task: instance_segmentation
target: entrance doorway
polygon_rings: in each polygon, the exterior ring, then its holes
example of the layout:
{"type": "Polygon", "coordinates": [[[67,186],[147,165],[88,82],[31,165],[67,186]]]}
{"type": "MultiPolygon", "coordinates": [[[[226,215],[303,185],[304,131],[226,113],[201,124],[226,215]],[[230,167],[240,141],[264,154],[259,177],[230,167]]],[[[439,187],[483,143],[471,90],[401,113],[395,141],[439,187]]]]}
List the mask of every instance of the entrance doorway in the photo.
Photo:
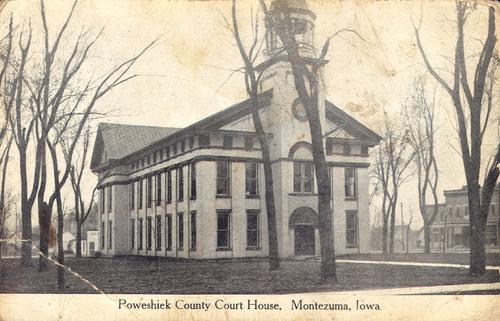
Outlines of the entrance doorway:
{"type": "Polygon", "coordinates": [[[314,227],[311,223],[311,225],[295,225],[294,232],[294,253],[296,256],[315,255],[315,238],[314,227]]]}

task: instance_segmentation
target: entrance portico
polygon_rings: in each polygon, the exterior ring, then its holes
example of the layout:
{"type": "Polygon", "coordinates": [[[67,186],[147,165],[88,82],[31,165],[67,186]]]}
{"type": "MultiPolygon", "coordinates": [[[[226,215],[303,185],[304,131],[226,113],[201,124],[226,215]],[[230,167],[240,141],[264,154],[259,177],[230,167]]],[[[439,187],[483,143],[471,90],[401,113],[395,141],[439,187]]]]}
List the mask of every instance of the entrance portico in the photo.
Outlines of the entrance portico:
{"type": "Polygon", "coordinates": [[[289,219],[290,240],[293,244],[294,251],[293,256],[310,256],[319,255],[320,249],[318,223],[318,215],[311,207],[301,207],[294,210],[289,219]]]}

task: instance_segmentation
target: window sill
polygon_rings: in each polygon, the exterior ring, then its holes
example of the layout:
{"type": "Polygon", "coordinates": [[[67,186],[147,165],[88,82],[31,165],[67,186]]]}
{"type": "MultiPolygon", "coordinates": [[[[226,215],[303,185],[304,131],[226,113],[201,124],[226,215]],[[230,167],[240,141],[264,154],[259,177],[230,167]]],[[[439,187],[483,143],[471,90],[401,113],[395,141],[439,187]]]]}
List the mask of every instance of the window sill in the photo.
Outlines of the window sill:
{"type": "Polygon", "coordinates": [[[246,250],[249,251],[260,251],[261,249],[261,247],[248,247],[247,245],[246,250]]]}
{"type": "Polygon", "coordinates": [[[307,192],[292,192],[294,193],[289,193],[289,196],[318,196],[318,194],[317,193],[307,192]]]}
{"type": "Polygon", "coordinates": [[[246,199],[259,199],[260,197],[260,195],[256,194],[258,195],[249,194],[247,194],[245,195],[246,199]]]}
{"type": "Polygon", "coordinates": [[[349,249],[354,249],[359,247],[356,245],[346,245],[346,248],[349,249]]]}
{"type": "Polygon", "coordinates": [[[192,252],[196,252],[196,248],[191,248],[190,251],[192,252]]]}
{"type": "Polygon", "coordinates": [[[190,197],[190,200],[196,200],[198,198],[196,197],[190,197]]]}
{"type": "Polygon", "coordinates": [[[232,251],[232,248],[228,247],[217,247],[216,250],[218,252],[228,251],[232,251]]]}
{"type": "Polygon", "coordinates": [[[359,199],[356,197],[345,197],[345,201],[356,201],[359,199]]]}
{"type": "Polygon", "coordinates": [[[166,251],[172,251],[172,248],[170,247],[171,248],[167,248],[166,251]]]}
{"type": "Polygon", "coordinates": [[[220,198],[222,199],[227,198],[231,198],[231,195],[218,194],[217,193],[216,198],[220,198]]]}

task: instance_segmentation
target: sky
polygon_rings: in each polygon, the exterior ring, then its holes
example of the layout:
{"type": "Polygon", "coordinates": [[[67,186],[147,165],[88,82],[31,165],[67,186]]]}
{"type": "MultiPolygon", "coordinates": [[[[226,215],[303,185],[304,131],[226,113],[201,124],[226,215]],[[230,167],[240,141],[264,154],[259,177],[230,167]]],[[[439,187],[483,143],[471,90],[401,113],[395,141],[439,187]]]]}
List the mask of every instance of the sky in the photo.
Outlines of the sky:
{"type": "MultiPolygon", "coordinates": [[[[223,0],[195,1],[182,0],[172,1],[89,0],[79,2],[63,42],[62,56],[73,48],[74,38],[83,27],[90,29],[91,34],[97,34],[102,27],[104,32],[93,49],[84,73],[99,75],[137,53],[156,38],[158,42],[144,55],[134,68],[139,77],[115,89],[99,102],[98,109],[111,115],[101,121],[132,124],[183,127],[247,98],[241,74],[232,72],[242,67],[242,63],[232,36],[225,24],[225,19],[230,20],[231,1],[223,0]]],[[[355,29],[363,39],[347,33],[333,39],[327,57],[329,61],[323,72],[328,99],[374,130],[379,132],[384,109],[392,118],[397,116],[406,100],[412,79],[426,72],[416,44],[414,26],[420,25],[422,41],[432,63],[448,81],[452,69],[447,57],[452,57],[455,38],[455,5],[453,1],[342,1],[308,0],[309,6],[316,13],[315,36],[316,47],[321,47],[326,38],[342,28],[355,29]]],[[[442,190],[461,188],[465,183],[454,127],[453,112],[448,95],[438,85],[437,94],[438,109],[437,158],[440,174],[440,202],[444,201],[442,190]]],[[[466,49],[471,69],[476,60],[478,45],[486,35],[487,9],[480,3],[468,20],[465,37],[466,49]]],[[[0,15],[2,22],[11,12],[17,24],[31,22],[36,35],[41,26],[38,1],[10,1],[0,15]]],[[[71,6],[71,1],[53,1],[46,3],[50,31],[55,31],[60,27],[71,6]]],[[[237,5],[241,31],[248,44],[251,28],[249,16],[259,8],[256,1],[239,0],[237,5]]],[[[415,179],[403,186],[400,201],[404,203],[406,215],[410,206],[413,210],[413,216],[418,217],[415,179]]],[[[492,121],[486,134],[485,155],[498,139],[498,123],[492,121]]],[[[89,170],[85,177],[85,190],[89,196],[97,178],[89,170]]],[[[10,168],[9,181],[13,187],[18,180],[17,170],[13,164],[10,168]]],[[[498,32],[500,6],[496,10],[498,32]]],[[[429,87],[437,86],[429,76],[429,87]]]]}

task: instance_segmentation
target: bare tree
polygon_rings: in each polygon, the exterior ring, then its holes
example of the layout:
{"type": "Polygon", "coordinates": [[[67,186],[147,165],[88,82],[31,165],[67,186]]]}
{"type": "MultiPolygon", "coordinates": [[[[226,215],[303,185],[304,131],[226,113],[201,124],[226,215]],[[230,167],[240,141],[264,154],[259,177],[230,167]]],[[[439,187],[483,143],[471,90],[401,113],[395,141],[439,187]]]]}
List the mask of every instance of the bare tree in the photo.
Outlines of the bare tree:
{"type": "Polygon", "coordinates": [[[424,247],[425,253],[430,253],[431,231],[431,226],[435,219],[438,213],[438,203],[437,188],[439,173],[437,163],[435,156],[436,140],[435,104],[436,92],[434,89],[432,98],[428,99],[426,91],[426,77],[420,76],[413,81],[409,98],[407,104],[403,106],[403,112],[405,120],[405,126],[408,130],[408,142],[414,152],[413,163],[416,171],[417,181],[417,188],[420,213],[423,219],[424,228],[424,247]],[[428,212],[427,207],[428,203],[427,196],[430,191],[433,201],[432,212],[428,212]]]}
{"type": "Polygon", "coordinates": [[[85,132],[82,144],[82,148],[80,158],[74,160],[70,170],[70,179],[75,201],[75,218],[77,231],[76,232],[76,257],[81,257],[81,243],[83,226],[90,214],[92,210],[97,192],[97,186],[93,189],[89,203],[86,205],[83,193],[82,192],[82,179],[87,163],[88,152],[90,144],[90,129],[88,128],[85,132]]]}
{"type": "Polygon", "coordinates": [[[257,14],[255,21],[255,26],[252,45],[248,51],[245,49],[239,32],[238,21],[236,13],[236,0],[232,0],[232,31],[235,39],[242,59],[244,63],[245,85],[247,93],[251,100],[253,124],[256,132],[261,149],[264,170],[265,190],[265,195],[268,229],[269,257],[269,270],[276,270],[280,268],[278,248],[276,214],[271,160],[268,137],[263,125],[259,112],[262,102],[259,98],[258,90],[258,86],[265,69],[257,72],[254,64],[260,52],[259,37],[259,23],[257,14]]]}
{"type": "MultiPolygon", "coordinates": [[[[4,63],[8,68],[4,78],[3,94],[5,110],[10,112],[9,125],[20,154],[21,194],[23,229],[23,240],[31,240],[31,210],[36,197],[38,196],[42,254],[46,255],[48,250],[47,246],[52,207],[56,202],[58,215],[58,262],[64,264],[64,255],[62,245],[63,211],[60,192],[69,177],[73,154],[85,125],[94,113],[94,108],[99,100],[114,88],[138,76],[129,74],[130,69],[137,61],[155,42],[150,43],[135,56],[112,68],[98,78],[87,77],[88,81],[82,81],[82,67],[88,60],[90,50],[100,37],[102,29],[95,38],[90,38],[89,31],[83,28],[76,38],[68,38],[65,33],[72,19],[77,4],[75,0],[63,24],[57,31],[52,44],[43,0],[39,3],[43,27],[41,38],[43,42],[42,54],[31,57],[33,61],[27,66],[31,46],[32,32],[31,24],[26,32],[21,31],[19,35],[19,45],[20,57],[14,60],[8,49],[2,56],[4,63]],[[28,144],[33,136],[35,147],[33,186],[28,196],[27,157],[28,144]],[[47,147],[52,160],[51,165],[53,172],[53,190],[45,202],[45,195],[47,180],[47,147]],[[61,39],[71,42],[69,54],[63,55],[61,39]],[[65,164],[61,167],[58,154],[64,153],[65,164]]],[[[29,242],[24,242],[23,247],[23,265],[31,265],[31,248],[29,242]]],[[[9,30],[10,39],[14,39],[12,21],[9,30]]],[[[60,281],[64,275],[61,267],[58,272],[60,281]]],[[[46,260],[40,260],[41,264],[46,260]]]]}
{"type": "Polygon", "coordinates": [[[452,80],[451,84],[440,75],[435,67],[431,63],[421,41],[420,35],[421,19],[420,25],[415,27],[415,33],[419,50],[429,73],[439,82],[449,95],[453,103],[457,122],[461,153],[467,185],[470,231],[470,264],[469,273],[474,276],[482,276],[485,272],[486,261],[485,246],[485,230],[492,194],[499,175],[500,145],[496,148],[491,161],[486,168],[482,188],[480,184],[481,165],[483,141],[493,108],[493,104],[488,104],[488,95],[484,94],[488,89],[487,82],[488,72],[492,66],[496,70],[496,65],[491,63],[494,55],[496,42],[495,11],[493,6],[488,6],[488,22],[486,39],[480,42],[482,46],[475,67],[473,76],[468,75],[468,65],[465,50],[464,31],[468,16],[477,8],[476,2],[456,1],[457,23],[457,37],[454,50],[452,80]],[[462,100],[462,93],[466,98],[462,100]]]}
{"type": "Polygon", "coordinates": [[[411,175],[410,166],[413,156],[407,146],[407,133],[398,131],[385,112],[384,115],[384,125],[382,139],[375,155],[375,163],[372,171],[373,175],[377,182],[377,192],[382,194],[382,232],[383,230],[382,245],[383,253],[394,253],[395,219],[399,194],[399,189],[404,182],[406,182],[411,175]]]}
{"type": "Polygon", "coordinates": [[[12,138],[7,135],[7,123],[0,129],[0,258],[2,254],[2,239],[4,239],[7,231],[6,223],[11,214],[11,198],[10,191],[6,191],[6,185],[7,171],[9,160],[9,156],[10,150],[12,143],[12,138]]]}
{"type": "Polygon", "coordinates": [[[337,281],[335,255],[333,240],[333,229],[331,195],[331,184],[328,166],[326,159],[323,141],[323,134],[319,111],[320,97],[320,68],[326,63],[325,59],[330,44],[330,40],[342,32],[352,32],[359,36],[354,30],[346,29],[339,30],[326,40],[323,46],[319,57],[315,59],[305,59],[301,54],[296,36],[294,20],[291,16],[287,0],[273,0],[273,11],[269,10],[264,0],[259,1],[265,16],[266,23],[273,28],[280,40],[284,51],[291,66],[295,87],[306,112],[306,117],[309,125],[311,137],[313,160],[318,191],[318,203],[319,229],[321,249],[321,277],[323,281],[337,281]]]}

